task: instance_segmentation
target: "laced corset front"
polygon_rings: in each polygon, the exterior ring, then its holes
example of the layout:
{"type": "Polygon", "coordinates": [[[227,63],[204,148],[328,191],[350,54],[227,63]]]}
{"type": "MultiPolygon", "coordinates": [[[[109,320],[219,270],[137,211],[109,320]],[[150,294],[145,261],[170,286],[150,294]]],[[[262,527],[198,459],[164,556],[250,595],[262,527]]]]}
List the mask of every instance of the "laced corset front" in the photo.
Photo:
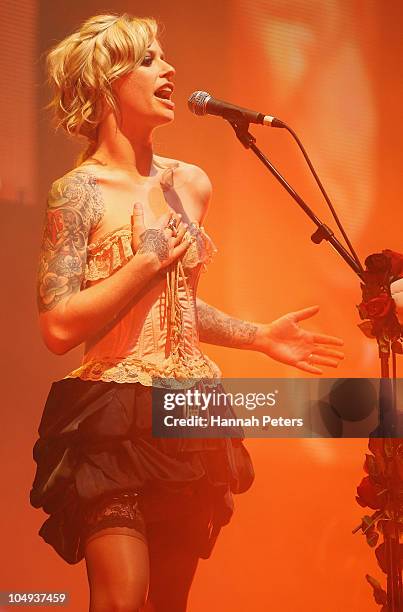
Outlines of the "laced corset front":
{"type": "MultiPolygon", "coordinates": [[[[86,343],[82,365],[67,375],[66,379],[77,377],[87,380],[100,380],[110,382],[139,382],[144,385],[173,386],[177,380],[179,386],[192,385],[195,380],[206,379],[211,381],[222,376],[218,366],[201,352],[197,327],[196,293],[200,272],[206,268],[217,249],[211,239],[197,222],[191,222],[187,232],[193,237],[193,241],[183,257],[155,278],[146,289],[136,296],[130,304],[93,338],[86,343]],[[159,379],[156,384],[153,376],[159,379]]],[[[82,289],[91,281],[107,278],[128,262],[133,256],[131,244],[131,227],[126,224],[88,245],[86,266],[82,289]]]]}

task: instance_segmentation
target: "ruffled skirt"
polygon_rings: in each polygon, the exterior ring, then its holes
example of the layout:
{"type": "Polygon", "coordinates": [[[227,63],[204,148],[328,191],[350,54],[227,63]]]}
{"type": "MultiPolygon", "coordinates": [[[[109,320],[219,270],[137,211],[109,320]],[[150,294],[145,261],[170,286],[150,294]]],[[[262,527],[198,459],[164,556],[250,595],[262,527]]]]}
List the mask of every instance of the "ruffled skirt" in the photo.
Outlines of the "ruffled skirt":
{"type": "Polygon", "coordinates": [[[120,494],[137,493],[138,504],[146,526],[159,521],[180,520],[192,530],[192,521],[203,515],[202,527],[194,530],[199,536],[192,538],[195,553],[204,558],[209,557],[221,527],[230,521],[233,511],[232,493],[242,493],[250,487],[254,479],[252,463],[241,437],[213,439],[170,439],[153,437],[151,418],[152,389],[137,383],[119,383],[76,379],[63,379],[52,384],[38,430],[39,437],[34,446],[33,455],[37,468],[30,496],[31,504],[37,508],[41,507],[49,516],[38,533],[69,563],[74,564],[83,559],[85,542],[83,517],[95,503],[120,494]]]}

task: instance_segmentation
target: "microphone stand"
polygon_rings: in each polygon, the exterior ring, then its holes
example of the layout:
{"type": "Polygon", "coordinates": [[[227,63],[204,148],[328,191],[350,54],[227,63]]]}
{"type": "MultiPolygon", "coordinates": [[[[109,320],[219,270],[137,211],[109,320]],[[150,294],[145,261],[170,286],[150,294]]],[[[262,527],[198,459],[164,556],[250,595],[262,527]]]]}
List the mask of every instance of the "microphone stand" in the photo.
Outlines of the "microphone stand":
{"type": "MultiPolygon", "coordinates": [[[[386,461],[388,465],[389,483],[388,492],[391,510],[391,518],[397,526],[400,514],[400,502],[398,498],[398,490],[401,479],[399,474],[400,440],[395,437],[400,435],[398,426],[396,398],[396,353],[401,352],[385,333],[381,331],[377,337],[379,352],[381,375],[381,395],[379,409],[379,426],[370,436],[396,439],[384,440],[391,443],[386,461]],[[391,380],[389,370],[389,360],[391,352],[393,376],[391,380]],[[385,403],[385,395],[388,399],[385,403]]],[[[225,118],[231,125],[238,139],[246,149],[250,149],[291,196],[317,227],[311,238],[312,242],[319,244],[324,240],[328,241],[360,279],[362,288],[365,284],[365,272],[359,260],[354,259],[334,235],[333,231],[323,223],[256,145],[256,139],[249,131],[249,123],[245,118],[241,111],[227,109],[225,118]]],[[[398,612],[402,610],[403,602],[403,594],[399,537],[399,528],[395,527],[393,535],[387,528],[383,533],[386,551],[385,556],[386,561],[387,587],[386,598],[389,612],[398,612]]]]}
{"type": "Polygon", "coordinates": [[[362,281],[362,274],[364,271],[361,265],[360,266],[334,235],[333,231],[320,220],[297,192],[293,188],[256,145],[256,139],[249,131],[249,123],[244,118],[239,118],[229,121],[234,130],[237,137],[246,149],[251,149],[258,158],[281,184],[318,228],[311,237],[312,242],[319,245],[323,240],[327,240],[358,276],[362,281]]]}
{"type": "MultiPolygon", "coordinates": [[[[256,144],[256,139],[249,131],[249,124],[240,111],[226,111],[226,118],[234,130],[237,137],[246,149],[251,149],[258,158],[292,197],[317,227],[316,231],[312,234],[311,239],[315,244],[319,244],[324,240],[328,241],[360,279],[361,283],[365,283],[365,272],[360,262],[352,257],[335,236],[332,230],[319,219],[312,210],[263,153],[256,144]]],[[[390,388],[390,402],[380,402],[380,422],[379,426],[372,435],[376,437],[395,437],[399,435],[396,402],[396,354],[402,351],[398,349],[398,343],[390,341],[386,334],[380,333],[377,337],[379,351],[381,378],[389,380],[390,388]],[[390,379],[389,360],[392,353],[392,377],[390,379]]]]}

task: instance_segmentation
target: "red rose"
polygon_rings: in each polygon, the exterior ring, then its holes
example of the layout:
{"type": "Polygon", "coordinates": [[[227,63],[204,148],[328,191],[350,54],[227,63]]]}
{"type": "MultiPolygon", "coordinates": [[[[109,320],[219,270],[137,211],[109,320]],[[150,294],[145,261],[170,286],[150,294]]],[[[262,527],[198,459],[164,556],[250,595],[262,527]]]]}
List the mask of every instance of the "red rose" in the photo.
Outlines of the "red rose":
{"type": "MultiPolygon", "coordinates": [[[[381,459],[386,459],[386,457],[392,457],[395,451],[395,449],[399,450],[400,446],[399,440],[395,439],[387,438],[374,438],[369,439],[368,447],[370,451],[375,457],[377,462],[381,459]]],[[[381,464],[384,465],[384,460],[381,464]]]]}
{"type": "Polygon", "coordinates": [[[392,281],[403,277],[403,255],[399,253],[387,249],[382,252],[385,256],[387,256],[390,262],[390,273],[392,277],[392,281]]]}
{"type": "Polygon", "coordinates": [[[394,307],[394,303],[392,299],[386,292],[382,292],[378,296],[371,299],[365,302],[362,302],[359,306],[360,316],[364,315],[363,318],[373,319],[377,319],[385,317],[394,307]]]}
{"type": "Polygon", "coordinates": [[[384,493],[379,494],[384,488],[378,485],[374,485],[370,478],[371,477],[365,477],[357,488],[357,502],[363,507],[368,507],[376,510],[383,508],[386,501],[386,497],[384,493]]]}
{"type": "Polygon", "coordinates": [[[386,467],[385,464],[385,458],[381,455],[375,456],[367,453],[364,465],[364,470],[371,478],[373,482],[379,482],[384,480],[386,467]]]}
{"type": "Polygon", "coordinates": [[[382,253],[376,253],[368,256],[365,261],[365,265],[367,270],[369,274],[374,275],[379,275],[383,276],[390,272],[390,267],[391,265],[390,258],[384,250],[382,253]]]}

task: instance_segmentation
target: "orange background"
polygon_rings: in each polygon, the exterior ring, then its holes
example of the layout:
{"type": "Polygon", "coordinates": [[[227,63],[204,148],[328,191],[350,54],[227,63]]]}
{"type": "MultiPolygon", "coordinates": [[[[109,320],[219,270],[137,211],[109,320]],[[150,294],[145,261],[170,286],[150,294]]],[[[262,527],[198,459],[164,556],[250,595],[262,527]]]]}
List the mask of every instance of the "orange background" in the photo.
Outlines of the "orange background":
{"type": "MultiPolygon", "coordinates": [[[[6,0],[0,10],[3,23],[0,63],[2,77],[1,202],[4,287],[2,309],[4,361],[2,365],[3,426],[1,435],[3,555],[0,590],[69,590],[72,610],[82,612],[89,608],[84,564],[69,567],[36,534],[45,516],[29,506],[28,495],[34,473],[31,451],[49,385],[80,363],[80,348],[63,357],[52,356],[42,345],[35,317],[35,273],[46,195],[52,181],[70,169],[80,146],[53,132],[45,106],[49,97],[43,70],[43,52],[91,15],[112,10],[154,16],[166,26],[162,41],[168,58],[177,68],[176,123],[156,132],[156,152],[201,165],[213,180],[214,196],[205,226],[220,250],[200,284],[200,297],[231,314],[248,320],[269,321],[288,311],[319,303],[322,312],[306,326],[343,337],[347,356],[337,375],[344,377],[378,376],[376,346],[360,334],[355,306],[360,300],[359,280],[329,246],[310,243],[313,226],[257,159],[239,144],[228,125],[219,118],[196,118],[187,111],[186,99],[195,89],[209,90],[214,96],[282,118],[298,132],[361,258],[384,247],[402,251],[403,211],[400,192],[402,125],[402,5],[396,0],[383,4],[374,0],[238,1],[187,3],[177,1],[97,2],[88,0],[63,2],[23,0],[16,4],[6,0]]],[[[367,572],[383,580],[372,553],[361,536],[350,534],[364,513],[353,499],[362,474],[366,440],[259,440],[248,441],[257,476],[251,491],[236,498],[236,512],[230,525],[224,528],[210,561],[201,561],[189,600],[189,611],[224,610],[339,612],[378,610],[364,577],[367,572]]],[[[252,127],[258,143],[323,220],[335,228],[294,143],[285,131],[252,127]]],[[[300,374],[259,354],[206,346],[206,352],[219,363],[225,377],[294,377],[300,374]]]]}

